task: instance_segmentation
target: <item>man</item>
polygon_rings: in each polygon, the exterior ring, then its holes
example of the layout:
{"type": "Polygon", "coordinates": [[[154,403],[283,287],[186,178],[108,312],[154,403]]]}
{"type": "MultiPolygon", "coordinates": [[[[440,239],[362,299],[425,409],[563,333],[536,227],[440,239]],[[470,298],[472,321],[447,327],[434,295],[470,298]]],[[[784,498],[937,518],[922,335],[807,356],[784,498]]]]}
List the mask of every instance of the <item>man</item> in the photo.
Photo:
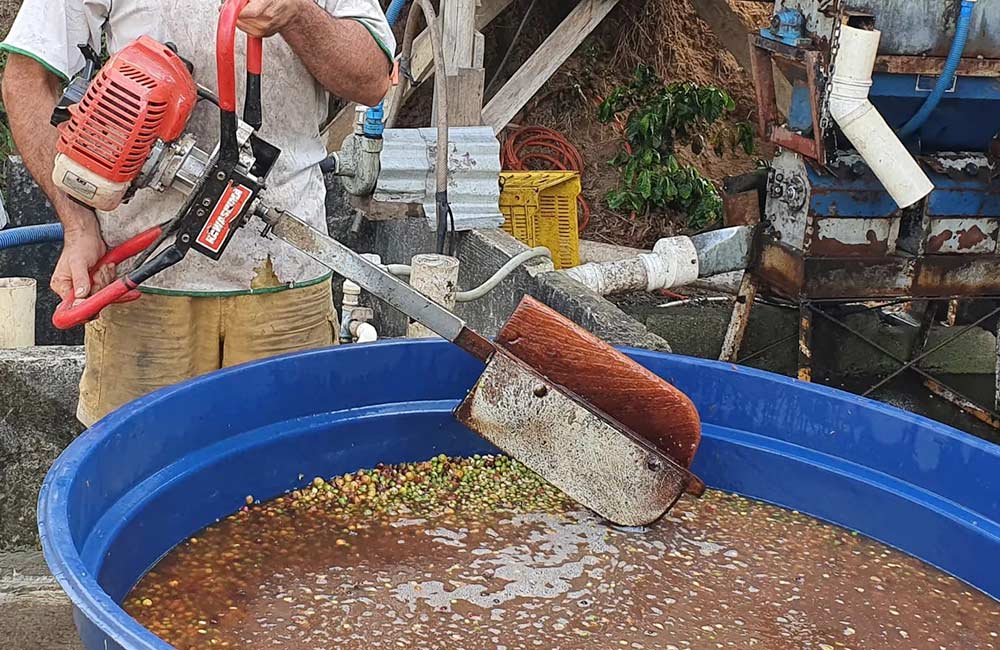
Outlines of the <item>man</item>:
{"type": "MultiPolygon", "coordinates": [[[[158,388],[223,367],[271,355],[333,344],[338,334],[328,271],[282,242],[262,239],[253,223],[237,234],[219,263],[193,252],[180,264],[148,281],[138,302],[111,306],[85,329],[86,362],[77,417],[88,426],[122,404],[158,388]]],[[[88,271],[109,248],[175,214],[184,200],[177,192],[141,192],[114,212],[97,214],[71,200],[50,181],[58,133],[48,122],[65,82],[85,65],[79,45],[115,52],[142,34],[176,46],[181,56],[193,63],[196,82],[216,89],[215,36],[220,0],[26,0],[1,48],[10,54],[3,80],[3,97],[17,147],[29,171],[48,196],[64,227],[64,246],[50,288],[66,300],[83,299],[113,280],[118,269],[104,267],[92,282],[88,271]]],[[[239,16],[238,27],[248,35],[265,37],[263,86],[264,138],[282,149],[265,195],[270,204],[287,209],[325,231],[324,184],[318,165],[326,153],[318,130],[328,106],[328,93],[371,106],[387,92],[395,41],[377,0],[250,0],[239,16]]],[[[218,140],[218,108],[202,100],[188,125],[203,149],[210,150],[218,140]]],[[[237,37],[237,56],[241,98],[246,39],[237,37]]]]}

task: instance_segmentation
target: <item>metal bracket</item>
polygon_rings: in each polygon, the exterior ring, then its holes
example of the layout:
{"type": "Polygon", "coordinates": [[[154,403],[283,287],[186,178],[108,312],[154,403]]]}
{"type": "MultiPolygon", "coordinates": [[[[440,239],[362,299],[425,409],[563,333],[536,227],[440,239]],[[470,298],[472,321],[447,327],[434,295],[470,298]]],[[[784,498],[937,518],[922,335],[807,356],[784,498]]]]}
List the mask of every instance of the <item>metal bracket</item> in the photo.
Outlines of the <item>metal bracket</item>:
{"type": "Polygon", "coordinates": [[[457,419],[544,477],[569,496],[617,525],[644,526],[656,521],[676,503],[693,477],[688,471],[657,450],[642,444],[580,401],[575,400],[505,351],[497,350],[478,382],[456,411],[457,419]],[[581,468],[589,468],[589,475],[581,475],[581,468]]]}

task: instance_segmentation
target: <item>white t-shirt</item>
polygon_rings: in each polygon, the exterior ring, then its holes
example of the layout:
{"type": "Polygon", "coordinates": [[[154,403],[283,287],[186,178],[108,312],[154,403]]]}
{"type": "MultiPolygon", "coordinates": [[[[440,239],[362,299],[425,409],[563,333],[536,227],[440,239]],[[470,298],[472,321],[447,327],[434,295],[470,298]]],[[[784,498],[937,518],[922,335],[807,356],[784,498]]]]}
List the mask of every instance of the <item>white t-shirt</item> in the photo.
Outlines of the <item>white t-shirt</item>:
{"type": "MultiPolygon", "coordinates": [[[[84,60],[78,46],[86,43],[100,52],[102,32],[112,53],[143,35],[176,45],[179,54],[194,65],[194,80],[216,91],[215,36],[220,0],[25,0],[1,49],[30,56],[66,80],[83,69],[84,60]]],[[[261,137],[283,150],[268,179],[265,199],[269,204],[286,209],[325,232],[325,188],[319,164],[327,154],[319,130],[328,108],[328,95],[280,36],[265,39],[262,81],[263,124],[261,137]]],[[[188,295],[250,293],[251,282],[269,257],[279,282],[287,286],[308,283],[328,275],[329,271],[282,242],[260,237],[261,222],[253,219],[235,235],[222,259],[216,263],[193,250],[181,263],[151,279],[144,286],[148,289],[188,295]]],[[[178,192],[141,190],[128,203],[109,213],[97,214],[107,245],[112,246],[176,214],[185,200],[178,192]]],[[[365,26],[390,59],[396,44],[378,0],[315,0],[337,18],[353,19],[365,26]]],[[[196,109],[187,129],[197,137],[199,148],[211,153],[218,140],[218,108],[202,100],[196,109]]],[[[237,32],[238,111],[242,114],[246,38],[237,32]]]]}

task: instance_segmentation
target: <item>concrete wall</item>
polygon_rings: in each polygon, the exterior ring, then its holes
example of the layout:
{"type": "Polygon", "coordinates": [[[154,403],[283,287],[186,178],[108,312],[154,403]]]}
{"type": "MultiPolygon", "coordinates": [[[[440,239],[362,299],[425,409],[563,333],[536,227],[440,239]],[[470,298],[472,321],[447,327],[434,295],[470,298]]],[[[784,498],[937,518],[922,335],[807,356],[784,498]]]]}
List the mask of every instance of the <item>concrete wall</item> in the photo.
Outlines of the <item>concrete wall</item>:
{"type": "Polygon", "coordinates": [[[61,452],[82,430],[75,417],[79,378],[83,367],[82,348],[50,346],[19,350],[0,350],[0,471],[0,552],[38,546],[35,510],[38,490],[50,465],[61,452]]]}

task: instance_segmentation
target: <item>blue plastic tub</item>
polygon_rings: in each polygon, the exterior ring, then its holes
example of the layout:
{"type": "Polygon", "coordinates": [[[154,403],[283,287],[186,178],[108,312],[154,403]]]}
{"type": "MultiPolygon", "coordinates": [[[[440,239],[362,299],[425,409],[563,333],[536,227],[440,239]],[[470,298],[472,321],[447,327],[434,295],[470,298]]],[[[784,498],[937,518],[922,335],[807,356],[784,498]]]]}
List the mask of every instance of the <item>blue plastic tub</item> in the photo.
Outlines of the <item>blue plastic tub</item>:
{"type": "MultiPolygon", "coordinates": [[[[222,371],[148,396],[108,417],[73,443],[52,467],[40,494],[39,523],[46,559],[76,608],[76,622],[87,650],[170,648],[127,616],[118,604],[147,569],[185,537],[241,507],[248,493],[263,501],[306,483],[315,475],[327,476],[377,464],[419,460],[438,453],[467,454],[490,451],[492,447],[454,421],[450,411],[478,377],[482,365],[458,349],[441,342],[397,342],[333,349],[278,358],[222,371]]],[[[1000,599],[1000,448],[934,422],[864,399],[737,366],[632,350],[633,357],[692,396],[705,422],[703,443],[694,468],[711,486],[793,508],[856,530],[923,559],[1000,599]]]]}

